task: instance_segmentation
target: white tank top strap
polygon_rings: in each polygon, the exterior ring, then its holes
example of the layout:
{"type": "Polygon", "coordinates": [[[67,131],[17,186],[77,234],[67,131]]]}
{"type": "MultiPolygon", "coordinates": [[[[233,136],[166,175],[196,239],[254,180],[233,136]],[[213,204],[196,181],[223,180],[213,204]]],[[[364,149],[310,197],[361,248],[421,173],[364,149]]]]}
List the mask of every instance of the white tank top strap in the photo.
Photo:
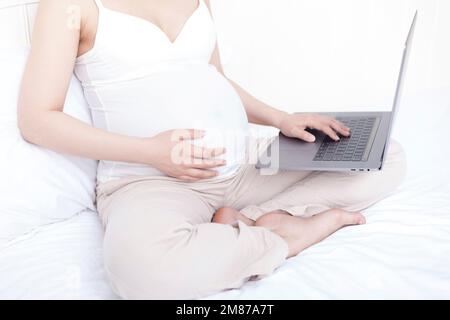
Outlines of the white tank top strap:
{"type": "Polygon", "coordinates": [[[104,8],[103,4],[101,0],[94,0],[94,1],[96,4],[99,10],[105,9],[104,8]]]}

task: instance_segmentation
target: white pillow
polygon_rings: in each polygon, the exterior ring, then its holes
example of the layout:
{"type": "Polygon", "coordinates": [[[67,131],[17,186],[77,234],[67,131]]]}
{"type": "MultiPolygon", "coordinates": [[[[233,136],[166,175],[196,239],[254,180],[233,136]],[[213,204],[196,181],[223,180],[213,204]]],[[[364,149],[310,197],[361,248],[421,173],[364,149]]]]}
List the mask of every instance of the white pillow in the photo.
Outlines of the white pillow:
{"type": "MultiPolygon", "coordinates": [[[[23,140],[17,127],[17,101],[21,80],[29,49],[22,48],[0,51],[0,190],[0,247],[13,238],[28,232],[39,226],[67,219],[88,208],[94,210],[97,161],[59,154],[28,143],[23,140]]],[[[89,111],[80,85],[77,79],[73,76],[64,107],[65,112],[87,123],[92,123],[89,111]]]]}

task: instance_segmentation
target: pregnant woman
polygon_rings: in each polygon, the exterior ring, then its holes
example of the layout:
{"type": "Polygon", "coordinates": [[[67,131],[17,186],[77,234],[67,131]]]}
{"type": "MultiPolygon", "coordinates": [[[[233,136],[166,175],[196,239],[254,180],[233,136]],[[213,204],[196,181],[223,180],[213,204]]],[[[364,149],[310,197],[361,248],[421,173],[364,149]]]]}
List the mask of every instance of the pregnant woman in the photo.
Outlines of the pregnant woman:
{"type": "Polygon", "coordinates": [[[305,128],[319,129],[335,140],[350,135],[349,129],[336,120],[316,115],[291,115],[271,107],[256,99],[223,74],[208,0],[41,0],[36,21],[31,53],[23,80],[19,109],[19,126],[25,139],[32,143],[60,152],[99,160],[97,194],[97,209],[105,227],[104,251],[105,267],[113,288],[121,297],[130,299],[195,298],[241,286],[245,281],[270,274],[286,260],[345,226],[365,224],[365,219],[359,212],[385,197],[399,185],[405,173],[404,155],[399,145],[393,144],[384,171],[375,173],[280,172],[264,176],[248,160],[264,148],[248,142],[248,122],[279,128],[287,136],[313,142],[314,138],[305,128]],[[61,112],[73,71],[81,82],[92,113],[94,128],[61,112]]]}

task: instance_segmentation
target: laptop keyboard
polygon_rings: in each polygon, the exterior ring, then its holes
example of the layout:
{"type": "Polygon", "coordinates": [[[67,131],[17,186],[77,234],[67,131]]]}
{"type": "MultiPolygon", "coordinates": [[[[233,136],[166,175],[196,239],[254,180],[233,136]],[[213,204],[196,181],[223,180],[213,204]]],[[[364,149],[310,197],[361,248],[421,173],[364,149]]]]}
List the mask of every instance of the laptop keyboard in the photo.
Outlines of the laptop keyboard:
{"type": "Polygon", "coordinates": [[[325,138],[313,160],[315,161],[367,161],[369,152],[366,152],[369,142],[373,143],[373,138],[372,131],[373,131],[378,118],[376,117],[348,117],[343,118],[336,118],[350,128],[351,132],[351,136],[348,138],[343,138],[337,142],[328,137],[325,138]]]}

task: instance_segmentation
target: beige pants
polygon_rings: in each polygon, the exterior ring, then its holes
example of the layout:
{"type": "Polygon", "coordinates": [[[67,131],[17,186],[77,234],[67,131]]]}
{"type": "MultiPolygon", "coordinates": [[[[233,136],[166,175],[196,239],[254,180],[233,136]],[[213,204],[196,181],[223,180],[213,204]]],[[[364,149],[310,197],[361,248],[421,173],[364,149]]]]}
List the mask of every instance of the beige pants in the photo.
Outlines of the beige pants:
{"type": "Polygon", "coordinates": [[[288,253],[287,245],[283,239],[274,233],[263,228],[247,226],[241,223],[236,227],[210,223],[214,213],[218,208],[228,206],[240,210],[245,215],[254,220],[268,212],[275,210],[284,210],[296,216],[309,216],[336,207],[352,211],[363,210],[393,192],[405,176],[405,156],[400,146],[393,142],[383,171],[366,173],[298,172],[281,172],[277,175],[263,176],[251,165],[244,165],[237,173],[230,177],[193,183],[186,183],[167,177],[144,177],[123,179],[99,185],[97,189],[97,207],[105,226],[104,254],[105,266],[114,290],[123,298],[134,299],[188,299],[200,297],[226,289],[238,288],[251,277],[268,275],[283,263],[288,253]]]}

